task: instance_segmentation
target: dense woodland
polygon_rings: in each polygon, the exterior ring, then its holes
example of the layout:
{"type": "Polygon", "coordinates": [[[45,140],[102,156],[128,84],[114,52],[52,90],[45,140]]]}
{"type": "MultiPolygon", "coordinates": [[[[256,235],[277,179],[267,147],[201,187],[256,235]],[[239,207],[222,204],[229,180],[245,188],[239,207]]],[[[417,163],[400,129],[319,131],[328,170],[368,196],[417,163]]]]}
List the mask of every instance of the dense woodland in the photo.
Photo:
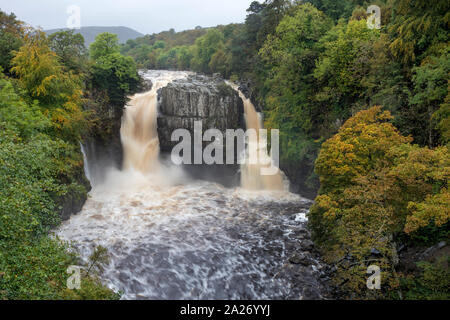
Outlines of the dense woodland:
{"type": "Polygon", "coordinates": [[[171,31],[128,41],[121,49],[122,53],[133,56],[140,67],[190,70],[206,73],[220,73],[224,77],[250,84],[253,100],[263,109],[266,127],[280,129],[282,165],[299,164],[310,172],[306,181],[312,189],[320,187],[318,196],[310,214],[310,222],[316,241],[321,247],[327,261],[338,266],[334,281],[348,297],[388,298],[449,298],[450,277],[447,266],[449,257],[445,256],[437,264],[419,263],[422,273],[405,275],[395,269],[398,264],[397,247],[405,244],[421,246],[431,245],[449,238],[450,196],[448,190],[450,168],[449,145],[450,115],[448,90],[450,65],[449,38],[450,5],[448,1],[402,0],[372,1],[344,0],[313,0],[297,1],[273,0],[251,3],[245,23],[175,33],[171,31]],[[367,292],[365,271],[369,265],[377,263],[383,268],[384,290],[367,292]],[[381,8],[381,30],[367,28],[367,7],[373,3],[381,8]]]}
{"type": "Polygon", "coordinates": [[[59,223],[63,200],[69,197],[82,198],[89,187],[83,175],[79,141],[98,126],[101,110],[110,105],[122,109],[128,95],[140,89],[141,82],[137,68],[190,70],[208,74],[219,73],[225,78],[248,84],[254,101],[263,110],[266,127],[280,129],[282,164],[300,164],[308,170],[308,185],[319,192],[308,218],[315,241],[326,261],[335,267],[334,282],[344,297],[361,299],[450,299],[450,278],[448,253],[435,261],[418,261],[415,270],[402,270],[398,251],[401,246],[425,248],[449,239],[450,195],[448,189],[450,173],[450,111],[448,90],[450,65],[449,34],[450,3],[446,1],[404,0],[369,1],[353,0],[307,0],[303,1],[267,0],[250,4],[245,23],[176,32],[172,30],[139,38],[120,46],[115,35],[104,33],[87,49],[81,36],[70,31],[59,32],[47,37],[42,31],[31,29],[11,15],[0,13],[0,196],[0,298],[12,299],[23,298],[117,298],[114,294],[100,285],[94,274],[85,275],[83,290],[65,290],[66,268],[77,258],[63,244],[47,236],[49,230],[59,223]],[[374,264],[382,268],[382,290],[366,290],[367,267],[374,264]],[[381,9],[381,29],[368,29],[366,7],[376,3],[381,9]]]}
{"type": "Polygon", "coordinates": [[[0,41],[1,45],[0,80],[0,198],[0,299],[115,299],[119,296],[101,285],[95,274],[96,263],[105,258],[104,251],[100,246],[93,254],[90,274],[83,274],[81,290],[68,290],[66,284],[68,265],[79,265],[78,257],[66,245],[48,235],[50,229],[61,223],[61,214],[67,205],[73,203],[83,203],[90,186],[84,175],[79,142],[99,125],[100,113],[107,106],[123,107],[127,96],[138,89],[140,81],[133,58],[120,55],[117,35],[105,34],[98,37],[89,51],[85,48],[83,37],[70,31],[54,33],[49,38],[42,31],[31,29],[11,15],[0,12],[0,41]]]}

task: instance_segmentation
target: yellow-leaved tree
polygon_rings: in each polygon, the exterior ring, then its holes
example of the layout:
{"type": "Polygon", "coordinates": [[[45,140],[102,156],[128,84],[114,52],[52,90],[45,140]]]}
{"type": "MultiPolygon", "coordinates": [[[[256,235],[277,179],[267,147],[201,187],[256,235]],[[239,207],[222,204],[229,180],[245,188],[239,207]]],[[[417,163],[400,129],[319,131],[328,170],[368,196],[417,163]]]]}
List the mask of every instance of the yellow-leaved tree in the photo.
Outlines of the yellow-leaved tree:
{"type": "Polygon", "coordinates": [[[62,137],[72,140],[77,140],[80,134],[87,124],[81,107],[83,100],[83,89],[80,77],[65,69],[59,61],[57,56],[49,47],[48,39],[43,31],[39,30],[32,30],[25,35],[23,46],[16,52],[12,62],[13,67],[12,70],[18,77],[19,84],[26,92],[30,100],[37,100],[44,113],[50,118],[56,130],[61,133],[62,137]]]}
{"type": "Polygon", "coordinates": [[[316,163],[316,171],[320,178],[321,188],[310,213],[310,222],[315,238],[322,248],[327,261],[338,266],[334,281],[351,297],[380,298],[399,286],[395,268],[398,262],[396,243],[399,236],[411,237],[421,232],[426,235],[426,228],[435,228],[432,236],[445,236],[450,215],[449,208],[448,182],[450,175],[450,161],[448,147],[434,149],[422,148],[411,144],[411,138],[402,136],[389,121],[393,118],[388,111],[383,111],[381,107],[376,106],[367,110],[361,111],[347,121],[335,136],[324,143],[316,163]],[[371,265],[380,266],[382,273],[382,290],[368,290],[366,285],[367,269],[371,265]]]}

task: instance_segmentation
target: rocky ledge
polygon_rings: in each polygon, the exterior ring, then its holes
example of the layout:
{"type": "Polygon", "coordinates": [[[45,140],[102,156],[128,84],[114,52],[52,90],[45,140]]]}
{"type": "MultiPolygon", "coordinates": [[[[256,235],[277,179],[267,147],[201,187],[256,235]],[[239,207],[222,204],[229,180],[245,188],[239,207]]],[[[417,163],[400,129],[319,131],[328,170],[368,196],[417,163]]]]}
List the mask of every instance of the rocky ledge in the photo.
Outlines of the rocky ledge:
{"type": "MultiPolygon", "coordinates": [[[[201,121],[203,134],[207,129],[219,129],[225,138],[226,129],[245,129],[243,102],[236,91],[232,88],[221,78],[217,76],[212,77],[195,74],[184,79],[176,80],[158,91],[158,134],[162,153],[170,153],[172,148],[179,143],[171,141],[171,137],[174,130],[182,128],[188,130],[193,138],[194,134],[194,121],[201,121]]],[[[228,186],[236,183],[237,165],[215,165],[211,166],[191,165],[186,167],[195,177],[209,180],[215,176],[224,176],[224,181],[216,181],[228,186]]],[[[203,148],[210,143],[204,141],[203,148]]],[[[192,143],[192,158],[194,147],[192,143]]],[[[226,153],[224,144],[224,158],[226,153]]]]}

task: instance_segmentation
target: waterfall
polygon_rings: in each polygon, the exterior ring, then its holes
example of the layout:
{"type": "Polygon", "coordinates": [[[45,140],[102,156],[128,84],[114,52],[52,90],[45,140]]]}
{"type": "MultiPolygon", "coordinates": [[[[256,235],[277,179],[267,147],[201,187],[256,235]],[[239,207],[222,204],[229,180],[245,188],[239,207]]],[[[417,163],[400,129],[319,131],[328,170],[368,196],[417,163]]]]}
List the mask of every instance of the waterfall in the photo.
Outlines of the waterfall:
{"type": "MultiPolygon", "coordinates": [[[[86,152],[91,160],[89,146],[81,146],[85,159],[86,175],[94,180],[92,191],[81,212],[62,224],[55,233],[58,237],[73,244],[86,266],[96,244],[108,249],[109,263],[103,265],[102,282],[114,290],[123,292],[122,299],[253,299],[296,299],[307,296],[312,288],[320,288],[319,280],[321,265],[311,254],[305,251],[310,266],[303,266],[296,272],[287,269],[286,260],[298,250],[303,251],[297,235],[306,233],[305,215],[311,202],[288,192],[273,191],[273,189],[282,190],[283,176],[281,170],[275,176],[261,176],[259,171],[260,165],[242,165],[242,188],[227,188],[215,183],[204,181],[194,181],[185,176],[181,168],[159,159],[159,142],[157,132],[157,91],[174,79],[184,77],[187,73],[163,71],[149,71],[145,75],[155,85],[151,91],[133,96],[124,111],[121,130],[121,136],[124,152],[124,163],[121,171],[114,167],[106,170],[105,177],[97,182],[94,161],[87,163],[86,152]]],[[[260,116],[250,101],[241,95],[244,101],[247,128],[259,129],[263,127],[260,116]]],[[[262,147],[263,153],[268,157],[266,148],[262,147]]],[[[105,166],[105,162],[99,162],[98,166],[105,166]]]]}
{"type": "MultiPolygon", "coordinates": [[[[160,167],[159,159],[159,142],[157,130],[157,100],[158,90],[177,78],[180,78],[180,74],[170,73],[166,73],[156,79],[151,90],[146,93],[134,95],[126,107],[122,121],[121,131],[121,137],[124,153],[124,161],[123,170],[135,170],[144,174],[151,173],[158,171],[160,167]]],[[[186,75],[181,72],[181,76],[186,75]]]]}
{"type": "Polygon", "coordinates": [[[84,171],[86,177],[92,184],[91,176],[89,168],[88,160],[86,152],[83,144],[80,141],[80,146],[83,157],[83,161],[84,171]]]}
{"type": "MultiPolygon", "coordinates": [[[[157,95],[158,90],[177,78],[179,78],[180,74],[165,73],[155,78],[152,90],[146,93],[134,95],[125,109],[121,129],[121,138],[124,151],[124,170],[134,170],[144,174],[153,173],[160,171],[159,154],[160,150],[157,129],[157,95]]],[[[264,128],[261,114],[257,112],[254,106],[235,85],[229,83],[239,94],[244,104],[244,112],[246,128],[255,130],[256,135],[250,135],[247,144],[244,162],[241,166],[241,187],[248,190],[278,190],[283,191],[288,189],[287,180],[279,169],[272,175],[261,175],[261,169],[270,166],[271,161],[265,137],[261,136],[259,130],[264,128]]]]}
{"type": "Polygon", "coordinates": [[[270,166],[270,156],[267,147],[267,142],[264,136],[260,136],[260,129],[264,128],[261,114],[257,112],[255,107],[252,103],[251,100],[246,98],[244,94],[240,91],[236,85],[230,84],[239,94],[244,104],[244,115],[247,130],[251,129],[255,131],[256,135],[249,135],[245,155],[245,160],[241,166],[241,185],[244,189],[253,190],[288,190],[288,182],[281,170],[278,169],[276,174],[272,175],[261,175],[261,169],[270,166]]]}

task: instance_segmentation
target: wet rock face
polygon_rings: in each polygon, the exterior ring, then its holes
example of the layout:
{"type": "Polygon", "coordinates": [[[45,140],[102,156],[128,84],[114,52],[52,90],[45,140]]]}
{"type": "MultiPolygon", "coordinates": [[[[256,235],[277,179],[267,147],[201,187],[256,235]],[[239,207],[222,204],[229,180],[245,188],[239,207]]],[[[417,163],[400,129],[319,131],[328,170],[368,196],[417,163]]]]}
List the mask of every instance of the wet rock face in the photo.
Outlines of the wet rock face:
{"type": "MultiPolygon", "coordinates": [[[[62,221],[68,220],[72,215],[80,212],[87,199],[87,194],[79,191],[71,190],[65,195],[59,198],[58,200],[60,207],[59,213],[62,221]]],[[[91,188],[89,183],[82,173],[83,172],[79,172],[76,178],[79,184],[84,186],[88,192],[91,188]]]]}
{"type": "MultiPolygon", "coordinates": [[[[194,121],[201,121],[203,134],[207,129],[217,129],[222,132],[224,145],[223,147],[224,163],[226,163],[226,129],[245,129],[243,102],[236,91],[226,84],[224,80],[218,76],[211,77],[200,75],[192,75],[185,79],[176,80],[158,91],[158,117],[157,122],[161,153],[169,154],[178,142],[172,142],[171,137],[174,130],[182,128],[189,131],[193,140],[194,134],[194,121]]],[[[193,178],[217,182],[228,187],[239,185],[237,154],[235,149],[235,165],[184,165],[185,169],[193,178]]],[[[192,144],[191,154],[193,164],[194,150],[194,145],[192,144]]],[[[211,142],[202,142],[203,150],[211,142]]]]}
{"type": "Polygon", "coordinates": [[[171,142],[171,136],[173,131],[180,128],[188,129],[193,138],[194,130],[194,121],[202,121],[203,132],[209,129],[217,129],[221,131],[225,138],[225,133],[226,129],[232,129],[245,128],[243,114],[243,103],[237,92],[225,83],[224,80],[218,77],[211,77],[200,75],[191,75],[187,79],[175,80],[167,86],[161,89],[158,93],[158,132],[160,143],[161,151],[166,152],[171,152],[172,148],[179,142],[171,142]]]}
{"type": "Polygon", "coordinates": [[[252,82],[252,81],[248,79],[246,80],[242,80],[238,82],[239,86],[239,90],[243,93],[245,97],[251,101],[255,108],[258,112],[263,112],[263,103],[262,98],[258,91],[254,90],[255,86],[252,82]]]}

